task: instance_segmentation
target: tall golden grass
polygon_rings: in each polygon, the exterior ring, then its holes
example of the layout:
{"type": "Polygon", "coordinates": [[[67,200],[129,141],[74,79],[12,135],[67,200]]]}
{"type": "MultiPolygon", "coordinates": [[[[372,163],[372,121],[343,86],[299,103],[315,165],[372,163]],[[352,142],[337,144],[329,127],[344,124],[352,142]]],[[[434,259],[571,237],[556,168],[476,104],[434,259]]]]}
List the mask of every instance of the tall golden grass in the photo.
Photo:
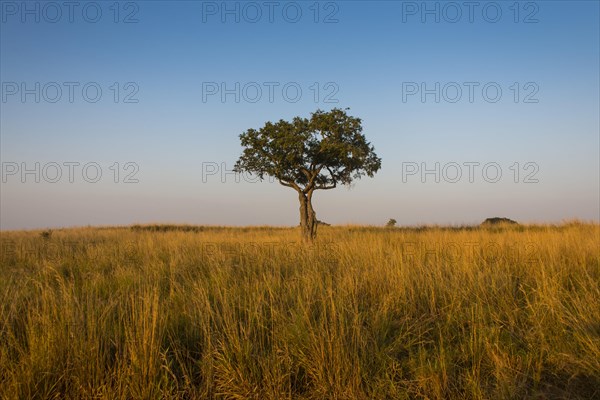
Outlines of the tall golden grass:
{"type": "Polygon", "coordinates": [[[507,226],[487,228],[449,228],[393,229],[350,227],[320,227],[318,242],[312,246],[300,246],[298,229],[254,228],[151,227],[66,229],[43,235],[37,232],[1,232],[0,303],[0,398],[5,399],[382,399],[600,399],[600,225],[583,223],[567,223],[557,226],[507,226]]]}

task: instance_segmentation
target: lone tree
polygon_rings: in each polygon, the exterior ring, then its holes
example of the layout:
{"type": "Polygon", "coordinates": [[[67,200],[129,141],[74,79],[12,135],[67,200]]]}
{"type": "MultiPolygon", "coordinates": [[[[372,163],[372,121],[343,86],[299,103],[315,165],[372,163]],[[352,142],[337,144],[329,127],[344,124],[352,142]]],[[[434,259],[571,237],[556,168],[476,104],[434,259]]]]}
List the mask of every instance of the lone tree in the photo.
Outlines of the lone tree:
{"type": "Polygon", "coordinates": [[[335,108],[329,112],[318,110],[312,114],[310,119],[296,117],[290,122],[281,120],[275,123],[267,122],[260,130],[250,129],[239,136],[244,149],[234,168],[235,172],[246,172],[254,174],[263,180],[265,176],[271,176],[278,180],[281,185],[292,188],[298,192],[300,207],[300,223],[303,239],[310,242],[315,239],[317,231],[317,221],[316,214],[312,206],[312,195],[315,190],[327,190],[335,188],[339,185],[348,185],[365,175],[372,177],[381,168],[381,159],[377,157],[372,146],[362,133],[361,119],[347,115],[345,110],[335,108]]]}

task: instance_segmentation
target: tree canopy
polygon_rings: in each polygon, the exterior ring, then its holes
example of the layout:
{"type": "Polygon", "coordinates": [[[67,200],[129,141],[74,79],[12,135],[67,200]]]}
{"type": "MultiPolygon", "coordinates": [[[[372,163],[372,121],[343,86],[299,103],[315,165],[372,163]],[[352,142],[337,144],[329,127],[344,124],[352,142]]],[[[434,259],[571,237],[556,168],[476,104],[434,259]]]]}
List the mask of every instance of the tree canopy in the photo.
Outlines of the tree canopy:
{"type": "Polygon", "coordinates": [[[374,153],[374,148],[366,139],[362,132],[361,119],[347,115],[345,110],[335,108],[329,112],[318,110],[311,114],[311,118],[296,117],[290,122],[282,120],[275,123],[267,122],[260,130],[250,129],[240,135],[241,144],[245,149],[234,167],[237,172],[245,171],[255,174],[262,180],[266,176],[273,176],[283,185],[293,188],[299,192],[307,194],[315,190],[325,190],[334,188],[340,185],[347,185],[364,176],[372,177],[381,168],[381,159],[374,153]]]}

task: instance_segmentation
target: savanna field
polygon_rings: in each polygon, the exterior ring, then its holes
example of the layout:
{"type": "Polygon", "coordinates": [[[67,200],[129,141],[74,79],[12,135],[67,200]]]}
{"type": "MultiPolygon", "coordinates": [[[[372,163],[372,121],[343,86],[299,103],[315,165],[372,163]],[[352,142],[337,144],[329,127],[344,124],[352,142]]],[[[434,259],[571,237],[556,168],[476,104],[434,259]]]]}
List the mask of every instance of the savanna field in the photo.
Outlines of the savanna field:
{"type": "Polygon", "coordinates": [[[180,226],[149,226],[1,232],[0,279],[0,399],[536,399],[599,399],[600,395],[600,230],[599,224],[569,223],[555,226],[506,226],[483,228],[415,228],[319,227],[317,242],[311,246],[299,243],[299,228],[229,228],[180,226]]]}

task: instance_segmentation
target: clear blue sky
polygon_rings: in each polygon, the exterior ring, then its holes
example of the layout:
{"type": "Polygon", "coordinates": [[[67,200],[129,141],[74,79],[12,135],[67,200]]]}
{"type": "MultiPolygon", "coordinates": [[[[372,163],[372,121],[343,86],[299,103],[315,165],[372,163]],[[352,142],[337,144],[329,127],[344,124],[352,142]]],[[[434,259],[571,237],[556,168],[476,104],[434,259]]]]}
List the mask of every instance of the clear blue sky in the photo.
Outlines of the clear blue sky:
{"type": "MultiPolygon", "coordinates": [[[[365,178],[352,187],[316,193],[313,201],[319,219],[336,224],[352,223],[380,225],[394,217],[401,225],[475,223],[492,216],[504,216],[526,222],[559,222],[565,219],[600,220],[599,1],[584,1],[492,2],[482,1],[471,10],[462,2],[422,2],[386,1],[218,2],[180,1],[96,2],[79,2],[72,10],[59,3],[0,1],[1,156],[3,175],[0,198],[1,229],[164,222],[229,225],[295,225],[299,218],[296,192],[275,183],[236,182],[234,175],[211,174],[216,166],[231,168],[241,151],[238,135],[248,128],[259,128],[267,121],[305,116],[319,108],[350,107],[350,113],[363,119],[364,132],[384,162],[374,179],[365,178]],[[101,167],[102,179],[92,184],[82,177],[82,165],[89,163],[101,167]],[[40,183],[34,173],[21,176],[22,166],[34,170],[40,162],[40,183]],[[433,173],[421,177],[422,166],[433,170],[440,164],[439,183],[433,173]],[[473,182],[468,181],[468,162],[475,162],[473,182]],[[78,162],[70,183],[68,162],[78,162]],[[457,164],[461,167],[462,178],[453,183],[457,164]],[[139,183],[123,183],[129,171],[139,183]],[[55,183],[56,164],[61,165],[62,177],[55,183]],[[497,166],[503,171],[500,180],[493,182],[497,166]],[[231,92],[221,99],[221,83],[231,92]],[[298,87],[303,91],[297,102],[293,102],[298,87]],[[421,97],[422,84],[432,92],[421,97]],[[103,95],[93,103],[98,86],[103,95]],[[481,167],[491,165],[484,178],[481,167]],[[115,184],[115,161],[120,172],[115,184]],[[412,175],[406,173],[416,166],[420,169],[412,175]],[[497,87],[503,94],[495,101],[497,87]]],[[[87,180],[93,181],[95,171],[88,168],[87,180]]]]}

